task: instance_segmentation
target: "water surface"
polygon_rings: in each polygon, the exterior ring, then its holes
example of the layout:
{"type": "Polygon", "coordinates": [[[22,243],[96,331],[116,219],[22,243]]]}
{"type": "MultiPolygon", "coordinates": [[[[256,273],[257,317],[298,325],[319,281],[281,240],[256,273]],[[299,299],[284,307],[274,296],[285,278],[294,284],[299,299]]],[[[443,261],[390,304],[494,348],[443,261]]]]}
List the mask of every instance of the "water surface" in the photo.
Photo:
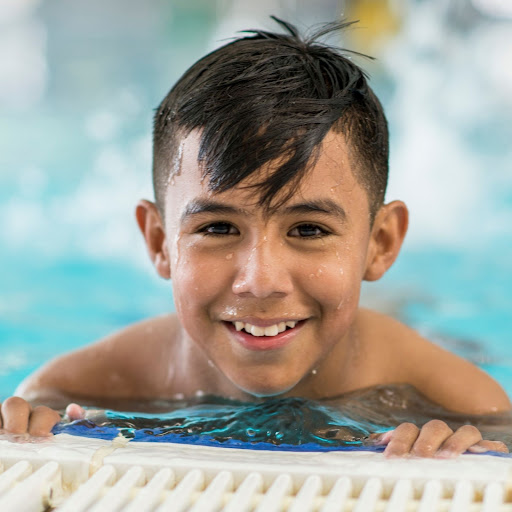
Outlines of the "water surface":
{"type": "Polygon", "coordinates": [[[117,409],[91,410],[87,419],[58,424],[54,432],[106,439],[112,439],[120,434],[135,441],[158,442],[172,442],[244,448],[311,450],[368,449],[380,449],[370,439],[371,434],[384,432],[404,422],[411,422],[419,426],[432,419],[443,419],[454,429],[466,424],[473,424],[480,429],[485,439],[503,441],[512,450],[512,413],[481,416],[463,415],[449,411],[431,402],[410,385],[379,386],[347,394],[339,397],[316,401],[295,397],[275,398],[253,402],[244,402],[213,396],[198,397],[191,400],[143,402],[117,402],[117,409]],[[120,413],[119,408],[134,411],[120,413]]]}

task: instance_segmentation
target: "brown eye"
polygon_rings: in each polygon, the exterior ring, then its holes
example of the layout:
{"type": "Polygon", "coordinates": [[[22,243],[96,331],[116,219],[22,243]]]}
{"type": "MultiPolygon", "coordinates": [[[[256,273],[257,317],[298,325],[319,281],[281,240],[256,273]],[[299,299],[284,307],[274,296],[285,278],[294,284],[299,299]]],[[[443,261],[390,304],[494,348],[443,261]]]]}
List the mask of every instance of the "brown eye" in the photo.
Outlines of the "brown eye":
{"type": "Polygon", "coordinates": [[[199,231],[207,235],[227,235],[238,234],[238,230],[233,226],[231,224],[222,222],[213,223],[206,226],[199,231]]]}
{"type": "Polygon", "coordinates": [[[289,236],[304,238],[316,238],[324,236],[328,233],[325,230],[316,225],[312,224],[302,224],[295,227],[289,232],[289,236]]]}

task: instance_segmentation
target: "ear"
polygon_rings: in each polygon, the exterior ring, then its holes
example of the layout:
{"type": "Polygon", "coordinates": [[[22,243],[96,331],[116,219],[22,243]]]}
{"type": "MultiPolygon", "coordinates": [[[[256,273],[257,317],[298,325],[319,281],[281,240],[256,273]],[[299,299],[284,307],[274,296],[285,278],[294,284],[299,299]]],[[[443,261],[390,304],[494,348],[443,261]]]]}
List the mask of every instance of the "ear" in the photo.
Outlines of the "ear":
{"type": "Polygon", "coordinates": [[[154,203],[146,200],[141,200],[136,207],[136,220],[143,236],[148,250],[149,255],[159,275],[165,279],[170,279],[171,275],[170,266],[170,260],[166,240],[164,225],[157,207],[154,203]]]}
{"type": "Polygon", "coordinates": [[[373,224],[366,265],[366,269],[364,274],[363,279],[369,281],[374,281],[380,279],[391,266],[397,257],[406,234],[408,225],[408,211],[406,205],[400,201],[394,201],[381,207],[376,216],[373,224]]]}

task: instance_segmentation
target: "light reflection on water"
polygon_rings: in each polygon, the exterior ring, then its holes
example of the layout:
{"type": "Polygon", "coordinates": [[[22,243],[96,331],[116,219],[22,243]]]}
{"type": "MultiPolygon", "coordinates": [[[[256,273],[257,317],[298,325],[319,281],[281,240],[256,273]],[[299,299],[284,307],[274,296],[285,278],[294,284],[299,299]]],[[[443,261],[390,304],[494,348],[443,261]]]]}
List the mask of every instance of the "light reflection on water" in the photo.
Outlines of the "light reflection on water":
{"type": "Polygon", "coordinates": [[[223,398],[208,396],[185,401],[144,403],[122,402],[117,404],[116,410],[90,411],[87,419],[58,425],[54,432],[113,440],[120,433],[125,437],[136,441],[157,442],[172,442],[243,448],[315,450],[334,450],[343,448],[382,449],[371,442],[369,436],[375,433],[383,432],[406,421],[422,424],[432,419],[444,419],[453,429],[470,422],[480,429],[485,439],[504,441],[512,450],[512,414],[481,416],[460,415],[443,409],[426,399],[409,385],[381,386],[352,393],[333,399],[314,401],[294,397],[269,399],[254,403],[240,402],[223,398]],[[138,409],[140,412],[117,412],[138,409]]]}

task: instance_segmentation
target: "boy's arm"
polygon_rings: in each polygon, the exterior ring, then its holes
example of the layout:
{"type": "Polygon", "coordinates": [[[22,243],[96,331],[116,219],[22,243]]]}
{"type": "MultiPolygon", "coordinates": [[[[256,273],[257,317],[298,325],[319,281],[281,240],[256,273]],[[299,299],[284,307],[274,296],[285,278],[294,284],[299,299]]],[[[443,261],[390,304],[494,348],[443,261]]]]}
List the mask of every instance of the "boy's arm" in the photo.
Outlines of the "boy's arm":
{"type": "Polygon", "coordinates": [[[394,384],[405,383],[413,386],[430,400],[451,411],[472,415],[492,414],[511,410],[511,403],[503,388],[491,377],[473,364],[458,356],[421,337],[416,331],[388,316],[369,310],[361,309],[359,323],[362,337],[370,342],[364,354],[367,361],[364,387],[382,384],[394,384]]]}
{"type": "Polygon", "coordinates": [[[173,348],[173,343],[176,333],[176,323],[171,314],[150,319],[130,326],[100,341],[52,360],[26,379],[18,387],[14,395],[22,397],[33,404],[51,405],[56,408],[64,408],[71,397],[77,400],[81,397],[86,398],[115,398],[124,399],[153,397],[161,395],[162,382],[166,382],[166,362],[173,348]]]}
{"type": "MultiPolygon", "coordinates": [[[[162,382],[167,383],[166,379],[162,380],[162,373],[166,368],[167,356],[172,353],[177,331],[177,324],[174,316],[166,315],[135,324],[83,349],[77,350],[54,359],[23,381],[15,391],[15,395],[4,400],[0,407],[0,429],[13,434],[28,433],[35,436],[44,436],[49,435],[54,425],[60,421],[61,416],[55,409],[64,409],[71,399],[90,398],[153,398],[160,393],[162,382]]],[[[67,416],[71,419],[79,419],[85,417],[85,412],[79,405],[71,404],[66,409],[67,416]]]]}
{"type": "MultiPolygon", "coordinates": [[[[367,362],[366,371],[360,373],[366,387],[379,384],[391,384],[406,383],[412,385],[430,400],[452,411],[470,415],[491,414],[511,411],[511,403],[506,393],[495,380],[471,363],[422,338],[415,331],[386,315],[364,309],[360,311],[359,325],[361,337],[369,341],[364,353],[367,362]]],[[[389,456],[401,456],[410,454],[422,457],[444,457],[455,456],[465,451],[476,452],[494,451],[509,452],[502,442],[483,440],[478,429],[470,425],[466,425],[453,432],[445,422],[433,419],[420,428],[412,423],[403,423],[394,430],[375,437],[377,444],[387,445],[384,453],[389,456]]]]}
{"type": "Polygon", "coordinates": [[[468,361],[437,346],[432,345],[423,352],[421,350],[411,362],[409,370],[413,374],[410,381],[418,390],[430,399],[451,411],[474,415],[492,414],[506,412],[511,410],[511,402],[503,388],[489,375],[468,361]]]}

